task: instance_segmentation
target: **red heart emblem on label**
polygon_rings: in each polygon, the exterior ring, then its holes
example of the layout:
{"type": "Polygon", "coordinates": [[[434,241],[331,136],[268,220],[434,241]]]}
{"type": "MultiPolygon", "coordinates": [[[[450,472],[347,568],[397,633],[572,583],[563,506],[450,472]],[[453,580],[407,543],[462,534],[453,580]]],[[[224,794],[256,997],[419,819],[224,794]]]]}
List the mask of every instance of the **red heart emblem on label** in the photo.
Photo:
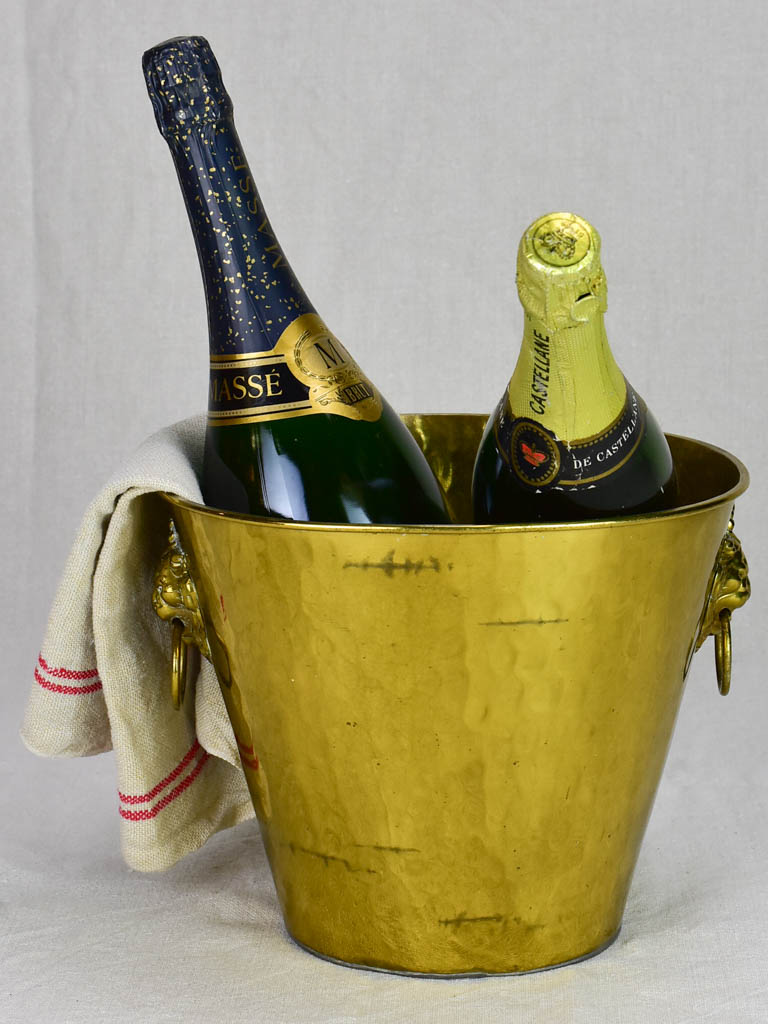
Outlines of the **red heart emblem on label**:
{"type": "Polygon", "coordinates": [[[537,467],[546,461],[547,457],[546,453],[537,451],[535,445],[529,446],[523,441],[521,445],[524,459],[530,464],[537,467]]]}

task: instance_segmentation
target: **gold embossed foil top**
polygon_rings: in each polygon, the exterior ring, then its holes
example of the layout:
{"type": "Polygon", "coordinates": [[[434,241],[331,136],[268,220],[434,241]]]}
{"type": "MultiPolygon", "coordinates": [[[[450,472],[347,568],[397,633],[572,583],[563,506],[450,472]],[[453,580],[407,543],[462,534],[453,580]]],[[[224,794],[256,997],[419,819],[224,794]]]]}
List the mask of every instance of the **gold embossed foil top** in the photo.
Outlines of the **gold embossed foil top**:
{"type": "Polygon", "coordinates": [[[191,128],[207,123],[213,123],[232,115],[233,104],[223,84],[219,66],[207,40],[200,36],[172,38],[144,52],[142,62],[146,83],[160,132],[165,137],[183,135],[191,128]]]}
{"type": "Polygon", "coordinates": [[[607,306],[607,289],[600,259],[600,236],[593,226],[581,217],[567,212],[556,212],[539,217],[525,232],[519,246],[517,266],[517,283],[520,300],[527,312],[554,331],[586,322],[596,311],[604,312],[607,306]]]}

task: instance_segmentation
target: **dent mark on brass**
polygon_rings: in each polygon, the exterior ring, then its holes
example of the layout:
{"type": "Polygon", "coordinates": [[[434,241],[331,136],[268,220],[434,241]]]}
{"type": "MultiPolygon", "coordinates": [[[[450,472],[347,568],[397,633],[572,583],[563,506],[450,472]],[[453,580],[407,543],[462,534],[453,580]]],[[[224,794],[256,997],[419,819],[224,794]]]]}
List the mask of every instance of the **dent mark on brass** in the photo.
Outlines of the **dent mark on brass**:
{"type": "Polygon", "coordinates": [[[438,924],[448,927],[460,927],[469,924],[486,924],[491,923],[496,924],[503,923],[506,919],[506,915],[499,914],[482,916],[471,917],[461,914],[458,917],[450,919],[439,919],[438,924]]]}
{"type": "Polygon", "coordinates": [[[480,625],[485,626],[503,626],[512,627],[532,625],[543,625],[565,623],[570,620],[566,618],[558,618],[548,619],[540,618],[538,619],[508,620],[498,620],[481,622],[480,625]]]}
{"type": "Polygon", "coordinates": [[[378,872],[371,868],[355,866],[350,861],[345,858],[306,848],[293,843],[286,843],[285,845],[293,854],[300,853],[321,860],[327,868],[332,864],[341,864],[348,872],[353,873],[363,872],[370,874],[377,874],[378,872]]]}
{"type": "Polygon", "coordinates": [[[395,846],[391,846],[371,844],[363,844],[357,843],[354,847],[361,849],[370,849],[382,852],[386,852],[398,854],[415,853],[420,853],[421,849],[395,846]]]}
{"type": "Polygon", "coordinates": [[[381,561],[373,562],[366,560],[359,562],[348,562],[344,563],[343,569],[355,568],[365,570],[369,569],[382,571],[386,576],[391,578],[398,571],[413,573],[417,575],[423,571],[433,571],[439,573],[441,569],[441,563],[437,558],[432,557],[415,561],[408,558],[401,562],[395,561],[395,552],[393,548],[381,561]]]}

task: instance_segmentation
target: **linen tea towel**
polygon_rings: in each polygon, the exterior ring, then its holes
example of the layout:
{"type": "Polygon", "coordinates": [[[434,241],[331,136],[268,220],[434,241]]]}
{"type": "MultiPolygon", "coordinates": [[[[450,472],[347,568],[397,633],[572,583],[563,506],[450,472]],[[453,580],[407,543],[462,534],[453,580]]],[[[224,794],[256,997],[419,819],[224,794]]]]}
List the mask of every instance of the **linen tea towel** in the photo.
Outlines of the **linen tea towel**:
{"type": "Polygon", "coordinates": [[[147,439],[89,506],[68,559],[50,615],[20,736],[31,751],[45,756],[85,756],[115,749],[118,777],[118,798],[123,856],[130,867],[146,871],[166,869],[217,832],[254,815],[233,733],[212,666],[204,658],[181,711],[174,710],[170,696],[170,629],[153,611],[151,600],[154,573],[168,540],[168,511],[154,492],[167,491],[193,501],[202,501],[197,473],[202,462],[205,419],[203,414],[168,427],[147,439]]]}

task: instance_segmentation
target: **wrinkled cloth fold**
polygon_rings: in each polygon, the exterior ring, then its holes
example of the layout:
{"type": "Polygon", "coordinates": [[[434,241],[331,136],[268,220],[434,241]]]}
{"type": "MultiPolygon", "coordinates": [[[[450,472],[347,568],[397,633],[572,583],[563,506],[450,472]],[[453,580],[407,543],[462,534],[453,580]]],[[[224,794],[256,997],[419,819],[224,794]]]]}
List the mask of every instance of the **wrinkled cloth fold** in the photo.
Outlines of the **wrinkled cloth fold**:
{"type": "Polygon", "coordinates": [[[29,749],[44,756],[87,756],[114,749],[118,775],[116,805],[120,819],[123,856],[130,867],[144,871],[163,870],[203,844],[213,833],[254,815],[233,734],[213,668],[202,658],[197,677],[187,684],[195,696],[176,712],[170,700],[170,630],[155,614],[151,601],[154,573],[168,541],[168,512],[156,492],[170,492],[193,501],[202,501],[199,479],[206,417],[197,416],[168,427],[148,438],[88,507],[64,570],[37,663],[20,737],[29,749]]]}

